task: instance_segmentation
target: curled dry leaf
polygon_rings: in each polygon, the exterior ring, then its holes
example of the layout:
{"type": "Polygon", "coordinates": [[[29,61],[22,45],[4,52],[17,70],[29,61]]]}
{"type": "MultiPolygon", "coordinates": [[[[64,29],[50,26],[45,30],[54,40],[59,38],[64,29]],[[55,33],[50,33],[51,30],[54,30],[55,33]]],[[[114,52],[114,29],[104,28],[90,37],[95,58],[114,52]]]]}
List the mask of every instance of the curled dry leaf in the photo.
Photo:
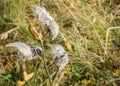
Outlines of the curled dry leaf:
{"type": "Polygon", "coordinates": [[[23,81],[18,80],[17,82],[17,86],[22,86],[27,82],[23,81]]]}
{"type": "Polygon", "coordinates": [[[33,77],[34,73],[27,74],[27,72],[25,71],[23,72],[24,80],[27,82],[28,81],[33,77]]]}
{"type": "Polygon", "coordinates": [[[35,39],[40,40],[42,40],[43,36],[41,32],[40,31],[38,32],[39,36],[38,38],[38,36],[33,29],[34,28],[35,28],[33,25],[31,28],[30,26],[30,31],[35,38],[35,39]]]}
{"type": "Polygon", "coordinates": [[[38,24],[29,19],[28,20],[30,25],[30,29],[29,27],[30,31],[35,38],[35,39],[40,40],[42,40],[43,36],[40,30],[40,28],[38,24]],[[39,38],[38,36],[35,31],[37,31],[39,35],[39,38]]]}
{"type": "Polygon", "coordinates": [[[72,51],[72,47],[70,43],[71,42],[65,42],[65,44],[64,44],[66,48],[70,51],[72,51]]]}
{"type": "Polygon", "coordinates": [[[49,13],[44,7],[36,6],[35,8],[35,12],[34,10],[35,14],[39,15],[38,16],[39,22],[44,25],[47,25],[49,28],[51,36],[51,39],[54,40],[57,36],[59,33],[59,29],[58,24],[57,24],[52,16],[51,17],[49,13]]]}

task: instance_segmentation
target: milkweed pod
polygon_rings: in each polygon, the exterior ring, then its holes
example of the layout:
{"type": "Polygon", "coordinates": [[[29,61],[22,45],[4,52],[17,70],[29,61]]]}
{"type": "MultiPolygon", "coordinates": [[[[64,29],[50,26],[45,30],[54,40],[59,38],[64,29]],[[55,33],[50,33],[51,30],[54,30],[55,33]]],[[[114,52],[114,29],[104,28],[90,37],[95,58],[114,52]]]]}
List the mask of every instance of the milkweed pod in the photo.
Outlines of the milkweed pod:
{"type": "Polygon", "coordinates": [[[66,52],[65,51],[64,55],[62,55],[58,57],[55,58],[55,64],[57,68],[57,71],[60,71],[65,68],[65,67],[68,63],[68,56],[66,52]]]}
{"type": "Polygon", "coordinates": [[[8,47],[12,47],[12,48],[17,50],[19,54],[17,55],[13,55],[16,56],[20,59],[25,61],[26,60],[31,60],[37,57],[38,54],[40,56],[42,53],[42,48],[37,46],[30,46],[22,42],[13,42],[15,43],[10,43],[5,46],[8,47]]]}
{"type": "Polygon", "coordinates": [[[46,25],[48,26],[50,31],[52,41],[53,40],[57,37],[57,36],[59,33],[59,29],[58,24],[57,24],[52,16],[51,17],[49,13],[44,7],[38,6],[36,6],[34,12],[34,13],[38,15],[38,19],[41,24],[46,25]]]}

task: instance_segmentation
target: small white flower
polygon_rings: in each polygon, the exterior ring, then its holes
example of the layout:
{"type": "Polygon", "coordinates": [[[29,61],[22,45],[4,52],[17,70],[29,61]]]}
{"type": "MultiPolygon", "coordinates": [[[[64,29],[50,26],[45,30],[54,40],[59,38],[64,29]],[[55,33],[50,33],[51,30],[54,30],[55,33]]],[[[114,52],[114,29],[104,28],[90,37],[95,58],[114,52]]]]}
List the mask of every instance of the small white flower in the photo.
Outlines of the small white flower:
{"type": "Polygon", "coordinates": [[[44,7],[36,6],[35,8],[35,12],[34,13],[38,15],[39,22],[44,25],[47,25],[49,28],[51,35],[51,39],[54,40],[57,36],[59,33],[59,29],[58,25],[55,21],[53,17],[50,16],[49,12],[47,12],[47,11],[44,7]]]}
{"type": "Polygon", "coordinates": [[[35,58],[36,58],[37,55],[41,55],[42,51],[42,48],[37,46],[29,46],[26,44],[22,42],[13,42],[15,43],[10,43],[5,46],[8,47],[12,47],[17,50],[18,50],[18,55],[14,55],[16,56],[22,60],[31,60],[35,58]]]}
{"type": "Polygon", "coordinates": [[[61,71],[68,63],[68,57],[67,53],[64,49],[63,46],[62,46],[58,44],[53,44],[52,46],[51,44],[52,52],[51,53],[55,55],[55,61],[54,61],[58,71],[61,71]]]}

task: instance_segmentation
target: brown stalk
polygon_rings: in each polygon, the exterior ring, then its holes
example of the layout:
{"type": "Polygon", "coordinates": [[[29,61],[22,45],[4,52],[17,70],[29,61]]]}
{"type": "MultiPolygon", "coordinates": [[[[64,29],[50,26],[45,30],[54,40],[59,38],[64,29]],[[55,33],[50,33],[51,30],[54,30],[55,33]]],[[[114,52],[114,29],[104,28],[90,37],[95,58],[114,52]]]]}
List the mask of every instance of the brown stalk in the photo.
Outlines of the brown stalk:
{"type": "Polygon", "coordinates": [[[31,25],[33,30],[34,30],[34,31],[38,36],[38,37],[40,40],[42,48],[43,53],[42,54],[43,61],[44,65],[45,68],[49,78],[50,86],[52,86],[52,79],[48,70],[48,66],[47,66],[45,57],[44,48],[43,42],[42,38],[36,30],[34,26],[31,25]]]}

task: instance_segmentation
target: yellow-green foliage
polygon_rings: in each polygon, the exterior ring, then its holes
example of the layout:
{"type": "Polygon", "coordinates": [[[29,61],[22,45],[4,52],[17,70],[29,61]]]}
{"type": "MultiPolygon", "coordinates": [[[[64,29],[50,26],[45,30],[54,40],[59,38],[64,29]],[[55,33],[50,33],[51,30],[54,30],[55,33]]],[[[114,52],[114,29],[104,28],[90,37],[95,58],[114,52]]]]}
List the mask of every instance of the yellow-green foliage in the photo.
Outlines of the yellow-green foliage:
{"type": "MultiPolygon", "coordinates": [[[[26,82],[26,86],[31,85],[29,86],[42,85],[48,85],[49,86],[48,77],[44,69],[44,64],[43,66],[42,59],[40,62],[37,58],[36,60],[25,62],[23,65],[20,61],[16,62],[9,56],[12,54],[9,50],[8,51],[4,45],[8,43],[8,42],[21,41],[31,45],[40,45],[40,43],[32,37],[30,33],[28,28],[29,28],[27,20],[28,17],[33,18],[33,7],[39,3],[38,1],[42,1],[40,4],[46,8],[50,13],[50,15],[54,17],[55,20],[58,24],[60,29],[60,33],[56,40],[49,43],[59,43],[63,45],[65,48],[64,44],[66,40],[70,43],[72,47],[72,51],[68,51],[69,60],[69,64],[67,66],[56,78],[54,82],[54,84],[62,86],[94,86],[119,85],[119,79],[120,81],[119,74],[115,71],[119,71],[120,65],[120,35],[120,31],[119,29],[115,29],[109,32],[109,35],[107,43],[107,48],[106,46],[105,48],[107,28],[112,27],[120,26],[119,20],[120,20],[120,10],[119,0],[0,0],[0,33],[7,31],[8,29],[12,29],[14,27],[19,27],[19,30],[17,30],[17,34],[15,38],[14,39],[15,34],[11,33],[10,32],[9,36],[7,40],[1,40],[0,43],[0,62],[5,64],[1,66],[4,68],[2,69],[6,70],[4,75],[0,75],[0,85],[4,85],[8,84],[10,86],[11,84],[15,85],[16,81],[21,79],[22,81],[22,75],[20,75],[23,71],[24,70],[28,72],[35,72],[35,75],[32,80],[30,80],[27,84],[26,82]],[[64,78],[60,80],[60,76],[64,78]],[[63,37],[64,35],[65,39],[63,39],[62,35],[63,37]],[[105,53],[107,50],[107,54],[105,53]],[[6,66],[10,66],[9,68],[6,66]]],[[[53,57],[50,55],[47,43],[45,43],[45,53],[47,61],[48,64],[52,64],[52,65],[49,65],[50,75],[54,74],[55,69],[53,64],[52,63],[53,61],[53,57]]],[[[1,68],[0,71],[2,70],[1,68]]]]}
{"type": "Polygon", "coordinates": [[[29,5],[34,5],[34,2],[36,1],[32,0],[2,0],[1,2],[3,3],[0,5],[4,5],[2,6],[3,12],[1,13],[3,13],[2,17],[5,18],[7,18],[13,22],[16,23],[21,26],[21,25],[25,25],[26,23],[26,18],[25,20],[26,16],[30,15],[28,13],[27,15],[28,8],[30,13],[31,9],[30,7],[32,7],[29,5]]]}

